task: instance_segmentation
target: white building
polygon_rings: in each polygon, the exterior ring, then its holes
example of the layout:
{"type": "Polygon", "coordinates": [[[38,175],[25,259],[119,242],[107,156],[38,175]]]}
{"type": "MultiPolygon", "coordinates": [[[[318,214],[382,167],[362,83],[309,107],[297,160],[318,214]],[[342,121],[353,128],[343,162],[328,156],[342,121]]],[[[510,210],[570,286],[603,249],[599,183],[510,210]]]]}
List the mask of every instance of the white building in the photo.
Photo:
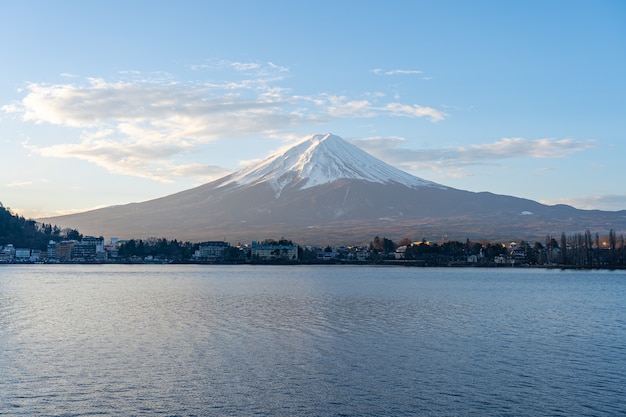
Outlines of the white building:
{"type": "Polygon", "coordinates": [[[8,244],[3,247],[0,247],[0,262],[9,262],[13,260],[15,256],[15,251],[16,251],[13,245],[12,244],[8,244]]]}
{"type": "Polygon", "coordinates": [[[298,245],[259,245],[258,243],[253,241],[251,247],[251,259],[270,260],[298,260],[298,245]]]}
{"type": "Polygon", "coordinates": [[[55,259],[57,258],[56,249],[56,243],[54,240],[50,240],[47,246],[47,258],[51,259],[55,259]]]}
{"type": "Polygon", "coordinates": [[[396,260],[400,260],[405,259],[405,258],[407,247],[406,245],[402,246],[399,246],[395,251],[394,256],[396,260]]]}
{"type": "Polygon", "coordinates": [[[193,256],[195,260],[214,262],[223,260],[225,253],[226,249],[230,247],[229,243],[222,241],[212,241],[208,242],[200,243],[198,251],[197,249],[193,256]]]}
{"type": "Polygon", "coordinates": [[[18,262],[29,262],[30,260],[31,254],[31,250],[28,248],[16,248],[15,251],[15,260],[18,262]]]}

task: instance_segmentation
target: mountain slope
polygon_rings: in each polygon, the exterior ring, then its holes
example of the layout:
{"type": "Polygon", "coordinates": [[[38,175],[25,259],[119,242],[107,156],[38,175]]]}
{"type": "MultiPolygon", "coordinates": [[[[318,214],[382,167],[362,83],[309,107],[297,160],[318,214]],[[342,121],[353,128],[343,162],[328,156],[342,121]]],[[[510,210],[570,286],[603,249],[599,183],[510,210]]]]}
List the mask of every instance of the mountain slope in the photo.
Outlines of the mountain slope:
{"type": "Polygon", "coordinates": [[[209,240],[248,241],[281,236],[306,244],[367,243],[375,234],[392,238],[410,237],[414,239],[444,237],[459,239],[471,238],[502,239],[543,239],[546,234],[557,234],[588,229],[602,233],[612,228],[618,231],[626,230],[626,212],[583,211],[567,206],[547,206],[530,200],[487,193],[476,193],[454,189],[413,176],[381,161],[334,135],[315,135],[305,138],[293,147],[249,167],[207,184],[155,200],[112,207],[44,220],[60,225],[77,228],[82,233],[122,238],[161,237],[198,241],[209,240]]]}

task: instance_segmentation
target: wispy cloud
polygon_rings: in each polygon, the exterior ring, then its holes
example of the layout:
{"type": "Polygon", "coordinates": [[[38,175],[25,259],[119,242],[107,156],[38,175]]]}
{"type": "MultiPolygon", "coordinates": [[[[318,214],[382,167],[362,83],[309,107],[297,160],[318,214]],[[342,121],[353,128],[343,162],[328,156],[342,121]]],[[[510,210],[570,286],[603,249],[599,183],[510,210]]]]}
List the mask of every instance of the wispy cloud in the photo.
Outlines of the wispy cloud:
{"type": "Polygon", "coordinates": [[[21,181],[17,182],[13,182],[5,184],[6,187],[23,187],[30,186],[34,184],[33,181],[21,181]]]}
{"type": "Polygon", "coordinates": [[[208,179],[226,173],[224,168],[194,164],[175,164],[174,157],[181,154],[190,154],[208,142],[239,137],[252,134],[270,136],[295,126],[322,122],[326,120],[384,117],[424,118],[433,122],[442,121],[447,115],[438,109],[417,104],[385,101],[385,95],[364,92],[361,97],[348,97],[322,93],[306,96],[298,95],[280,85],[289,72],[288,68],[271,63],[252,63],[220,61],[204,64],[193,69],[229,69],[236,74],[229,79],[215,82],[179,82],[169,74],[152,74],[148,76],[134,71],[126,71],[119,80],[107,80],[102,78],[72,79],[60,84],[33,83],[27,84],[22,100],[0,107],[3,112],[36,124],[49,124],[75,129],[80,140],[43,146],[31,141],[23,144],[31,151],[47,157],[78,158],[101,166],[112,172],[166,181],[178,176],[192,176],[196,178],[208,179]]]}
{"type": "Polygon", "coordinates": [[[595,209],[614,211],[626,210],[626,194],[620,195],[595,195],[571,198],[550,200],[543,200],[542,203],[551,205],[558,204],[566,204],[581,209],[586,209],[590,210],[595,209]]]}
{"type": "Polygon", "coordinates": [[[424,72],[420,70],[394,69],[396,70],[394,70],[372,69],[371,72],[377,75],[420,75],[424,72]]]}
{"type": "Polygon", "coordinates": [[[36,147],[27,143],[23,145],[26,149],[46,157],[71,158],[86,160],[104,168],[113,173],[152,179],[163,182],[171,182],[173,177],[192,177],[197,179],[210,180],[224,175],[231,172],[223,167],[199,164],[174,164],[167,159],[179,153],[186,146],[183,142],[177,146],[155,146],[145,143],[125,143],[112,140],[96,140],[86,139],[76,144],[59,144],[43,147],[36,147]]]}
{"type": "Polygon", "coordinates": [[[256,75],[279,74],[286,75],[289,71],[290,68],[278,65],[272,62],[241,62],[225,60],[210,60],[200,64],[192,64],[189,68],[194,71],[218,71],[231,69],[243,73],[253,73],[256,75]]]}
{"type": "Polygon", "coordinates": [[[347,97],[343,96],[329,96],[318,99],[318,103],[326,112],[329,117],[346,118],[371,118],[378,117],[382,115],[387,116],[417,118],[428,118],[432,122],[437,122],[446,118],[447,114],[444,112],[431,107],[422,106],[414,104],[405,104],[397,102],[391,102],[380,105],[376,102],[365,99],[357,100],[351,100],[347,97]]]}
{"type": "Polygon", "coordinates": [[[20,188],[37,186],[44,185],[48,184],[50,181],[46,178],[37,177],[37,179],[31,180],[13,181],[14,182],[4,183],[5,184],[0,183],[0,186],[11,188],[20,188]]]}
{"type": "Polygon", "coordinates": [[[445,113],[431,107],[426,107],[418,105],[409,105],[398,103],[389,103],[384,106],[384,110],[395,116],[414,117],[426,117],[435,122],[443,120],[448,115],[445,113]]]}
{"type": "Polygon", "coordinates": [[[449,175],[462,176],[462,168],[468,166],[500,164],[502,160],[514,158],[532,158],[539,159],[568,157],[574,153],[586,150],[595,147],[592,141],[575,140],[570,138],[562,139],[545,138],[537,139],[515,138],[503,138],[495,142],[465,146],[437,148],[415,149],[410,149],[403,146],[405,142],[403,138],[378,138],[359,139],[358,144],[373,154],[390,163],[408,170],[414,171],[427,169],[442,170],[449,170],[449,175]]]}
{"type": "Polygon", "coordinates": [[[49,210],[33,209],[26,210],[22,209],[17,209],[16,211],[23,213],[25,217],[36,219],[43,220],[54,217],[86,212],[103,208],[108,206],[104,205],[95,205],[97,206],[84,207],[82,208],[64,209],[48,211],[49,210]]]}

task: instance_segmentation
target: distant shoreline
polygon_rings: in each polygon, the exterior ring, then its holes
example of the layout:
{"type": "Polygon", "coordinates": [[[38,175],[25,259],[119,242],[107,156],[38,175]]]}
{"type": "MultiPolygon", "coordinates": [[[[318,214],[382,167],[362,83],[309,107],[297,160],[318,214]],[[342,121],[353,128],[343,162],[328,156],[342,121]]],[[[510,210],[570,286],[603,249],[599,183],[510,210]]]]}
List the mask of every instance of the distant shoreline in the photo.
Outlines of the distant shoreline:
{"type": "Polygon", "coordinates": [[[454,263],[443,265],[432,265],[424,262],[406,261],[389,261],[375,262],[273,262],[269,261],[265,262],[258,261],[254,262],[210,262],[188,261],[163,262],[145,261],[127,261],[113,262],[109,261],[95,262],[1,262],[0,267],[5,266],[26,266],[43,265],[47,266],[64,265],[96,265],[100,266],[109,265],[194,265],[217,266],[240,266],[244,265],[255,266],[359,266],[397,267],[418,268],[471,268],[494,269],[546,269],[591,271],[595,270],[612,271],[619,271],[626,270],[626,267],[621,266],[611,267],[598,267],[588,268],[572,265],[540,265],[518,264],[491,264],[454,263]]]}

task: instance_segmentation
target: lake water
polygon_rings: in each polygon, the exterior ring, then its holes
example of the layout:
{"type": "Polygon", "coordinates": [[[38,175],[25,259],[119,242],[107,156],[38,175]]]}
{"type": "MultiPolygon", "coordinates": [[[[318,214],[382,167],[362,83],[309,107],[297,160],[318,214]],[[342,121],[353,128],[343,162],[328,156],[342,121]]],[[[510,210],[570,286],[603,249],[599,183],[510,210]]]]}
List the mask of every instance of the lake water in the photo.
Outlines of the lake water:
{"type": "Polygon", "coordinates": [[[441,416],[620,416],[626,415],[626,272],[507,269],[304,266],[44,265],[0,267],[0,415],[53,416],[441,416]]]}

